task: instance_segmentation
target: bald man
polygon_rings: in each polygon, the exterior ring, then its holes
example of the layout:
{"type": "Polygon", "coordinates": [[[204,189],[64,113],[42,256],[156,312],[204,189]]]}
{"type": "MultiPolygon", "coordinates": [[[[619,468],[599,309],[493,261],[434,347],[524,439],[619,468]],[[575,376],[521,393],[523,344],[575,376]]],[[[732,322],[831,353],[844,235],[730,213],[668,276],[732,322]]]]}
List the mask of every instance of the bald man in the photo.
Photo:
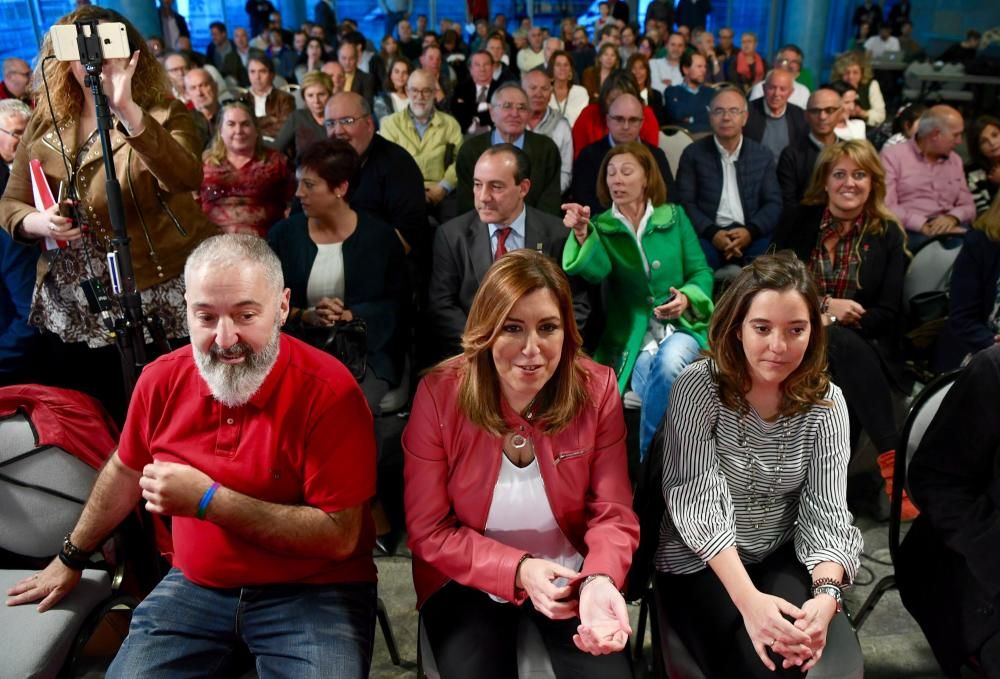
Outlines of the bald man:
{"type": "Polygon", "coordinates": [[[11,57],[3,60],[3,79],[0,83],[0,99],[15,98],[30,104],[30,98],[27,91],[31,75],[29,64],[20,58],[11,57]]]}
{"type": "Polygon", "coordinates": [[[946,104],[933,107],[921,116],[916,133],[912,139],[900,144],[884,147],[881,156],[886,175],[886,205],[892,213],[898,217],[907,231],[911,250],[935,236],[962,234],[976,216],[975,203],[965,179],[962,160],[953,150],[962,140],[964,132],[964,120],[957,110],[946,104]]]}
{"type": "Polygon", "coordinates": [[[744,130],[745,136],[758,142],[770,150],[777,162],[783,150],[790,145],[798,146],[806,143],[808,129],[803,109],[791,103],[789,99],[793,91],[794,77],[790,71],[783,69],[774,69],[767,74],[764,81],[764,97],[750,102],[748,106],[749,117],[744,130]]]}

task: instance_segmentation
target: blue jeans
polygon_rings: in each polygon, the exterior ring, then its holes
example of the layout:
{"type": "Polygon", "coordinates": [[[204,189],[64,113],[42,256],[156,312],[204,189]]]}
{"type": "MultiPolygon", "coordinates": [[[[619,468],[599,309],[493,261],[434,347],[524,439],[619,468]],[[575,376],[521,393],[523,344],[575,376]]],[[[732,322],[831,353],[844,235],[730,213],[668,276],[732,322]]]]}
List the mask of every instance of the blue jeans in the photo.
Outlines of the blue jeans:
{"type": "Polygon", "coordinates": [[[204,588],[189,581],[174,567],[134,611],[128,635],[106,675],[107,679],[174,679],[218,676],[227,671],[234,656],[244,644],[256,660],[256,670],[261,679],[274,677],[311,678],[331,677],[361,679],[368,677],[373,649],[377,586],[373,583],[322,585],[289,584],[227,589],[204,588]]]}
{"type": "Polygon", "coordinates": [[[645,351],[641,351],[634,366],[631,378],[631,388],[642,400],[640,419],[640,460],[644,461],[648,453],[648,448],[669,404],[670,391],[675,380],[684,369],[697,358],[700,348],[697,340],[690,334],[678,331],[666,338],[660,345],[655,355],[645,351]]]}
{"type": "Polygon", "coordinates": [[[734,264],[741,267],[746,265],[756,257],[765,253],[772,242],[769,237],[762,237],[752,242],[744,253],[742,258],[729,260],[723,260],[721,252],[710,241],[703,238],[699,238],[700,243],[705,255],[708,264],[714,271],[725,265],[734,264]]]}

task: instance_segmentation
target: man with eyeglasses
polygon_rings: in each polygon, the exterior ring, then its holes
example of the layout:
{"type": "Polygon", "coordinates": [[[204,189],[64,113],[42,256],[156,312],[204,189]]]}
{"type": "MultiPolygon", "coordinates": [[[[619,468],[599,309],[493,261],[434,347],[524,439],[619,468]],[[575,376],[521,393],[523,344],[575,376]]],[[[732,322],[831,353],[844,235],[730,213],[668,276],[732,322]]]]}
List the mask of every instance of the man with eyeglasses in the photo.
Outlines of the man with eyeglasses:
{"type": "Polygon", "coordinates": [[[707,69],[707,61],[700,52],[686,52],[681,58],[681,70],[685,79],[680,83],[667,88],[664,92],[664,105],[667,122],[684,128],[694,134],[704,133],[710,131],[708,109],[715,90],[704,86],[707,69]]]}
{"type": "Polygon", "coordinates": [[[31,71],[28,63],[18,57],[9,57],[3,61],[3,79],[0,83],[0,100],[11,98],[20,100],[29,105],[31,104],[28,92],[28,85],[30,81],[31,71]]]}
{"type": "Polygon", "coordinates": [[[560,215],[561,196],[560,183],[561,161],[558,148],[551,139],[527,130],[530,108],[528,97],[518,83],[508,82],[498,87],[494,93],[490,105],[490,115],[495,127],[493,131],[474,136],[466,140],[459,152],[457,163],[458,185],[456,192],[458,213],[462,214],[472,209],[474,204],[472,185],[475,165],[480,155],[490,146],[503,143],[509,143],[523,150],[531,162],[531,187],[524,201],[529,205],[554,215],[560,215]]]}
{"type": "Polygon", "coordinates": [[[368,211],[394,227],[412,256],[419,258],[426,255],[427,243],[426,193],[420,169],[413,157],[403,147],[375,133],[375,125],[368,102],[355,92],[341,92],[330,97],[326,103],[324,124],[328,136],[348,142],[360,156],[361,164],[356,180],[350,184],[347,197],[352,209],[368,211]]]}
{"type": "MultiPolygon", "coordinates": [[[[812,74],[807,70],[803,70],[803,54],[800,48],[792,43],[781,48],[776,54],[774,62],[774,68],[786,71],[792,74],[792,90],[788,98],[789,102],[802,109],[806,107],[811,88],[812,74]]],[[[765,82],[761,81],[752,87],[749,94],[749,100],[752,102],[765,97],[765,82]]]]}
{"type": "Polygon", "coordinates": [[[773,69],[764,77],[764,98],[749,102],[748,108],[748,121],[743,133],[749,138],[759,142],[771,151],[776,162],[785,148],[790,145],[796,145],[803,142],[807,133],[807,128],[803,109],[788,101],[792,91],[793,77],[789,71],[782,69],[773,69]]]}
{"type": "Polygon", "coordinates": [[[802,199],[807,188],[820,153],[823,148],[838,141],[835,130],[843,115],[843,104],[840,93],[825,84],[810,95],[805,113],[808,132],[805,138],[796,143],[789,144],[781,153],[777,166],[777,175],[783,198],[784,210],[793,209],[802,199]]]}
{"type": "Polygon", "coordinates": [[[639,141],[648,149],[655,159],[667,189],[667,195],[671,195],[674,183],[673,177],[667,158],[662,150],[640,138],[640,131],[643,123],[644,107],[640,99],[631,93],[622,93],[611,102],[606,119],[609,133],[587,146],[581,151],[573,165],[573,180],[570,192],[573,202],[590,207],[592,216],[599,214],[610,207],[601,204],[597,196],[596,180],[602,163],[609,150],[616,145],[639,141]]]}
{"type": "Polygon", "coordinates": [[[172,92],[175,97],[186,104],[190,110],[193,106],[186,95],[186,88],[184,82],[184,78],[190,68],[190,63],[186,57],[180,53],[171,51],[166,53],[162,60],[164,69],[172,86],[172,92]]]}
{"type": "Polygon", "coordinates": [[[407,108],[383,118],[380,124],[380,133],[382,137],[401,146],[414,158],[422,174],[428,210],[442,223],[456,214],[453,201],[448,201],[451,209],[446,209],[445,200],[453,191],[457,183],[455,161],[462,142],[462,134],[458,122],[449,114],[435,110],[434,100],[435,82],[433,75],[421,69],[417,69],[409,77],[406,88],[408,100],[407,108]]]}
{"type": "Polygon", "coordinates": [[[13,162],[15,154],[31,114],[31,109],[23,102],[12,98],[0,100],[0,162],[0,195],[2,195],[9,177],[10,167],[13,162]]]}
{"type": "Polygon", "coordinates": [[[677,175],[676,194],[698,234],[709,265],[718,270],[725,265],[741,266],[766,251],[772,234],[781,216],[782,202],[777,183],[774,157],[768,149],[742,134],[748,118],[746,99],[737,88],[720,89],[710,104],[710,120],[713,134],[689,145],[682,154],[677,175]]]}

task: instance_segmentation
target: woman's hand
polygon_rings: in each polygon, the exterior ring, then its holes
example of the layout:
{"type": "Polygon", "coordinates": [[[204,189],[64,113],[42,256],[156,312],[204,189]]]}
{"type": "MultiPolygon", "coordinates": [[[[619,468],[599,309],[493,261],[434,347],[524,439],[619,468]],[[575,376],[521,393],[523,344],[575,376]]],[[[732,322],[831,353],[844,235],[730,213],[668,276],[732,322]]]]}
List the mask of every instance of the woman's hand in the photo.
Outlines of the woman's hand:
{"type": "Polygon", "coordinates": [[[328,326],[340,320],[350,320],[354,318],[351,312],[345,309],[343,300],[335,297],[334,298],[324,297],[315,305],[315,316],[317,320],[316,325],[328,326]]]}
{"type": "Polygon", "coordinates": [[[686,311],[690,304],[687,296],[672,286],[669,291],[674,294],[674,299],[667,303],[654,307],[654,314],[657,319],[664,320],[674,320],[680,318],[682,314],[686,311]]]}
{"type": "Polygon", "coordinates": [[[831,298],[828,303],[827,314],[836,317],[838,323],[849,326],[857,326],[865,312],[865,308],[854,300],[838,298],[831,298]]]}
{"type": "MultiPolygon", "coordinates": [[[[830,595],[821,594],[805,602],[801,608],[807,615],[794,623],[797,628],[808,634],[811,640],[808,645],[812,656],[801,666],[804,672],[812,668],[820,659],[825,647],[829,625],[836,613],[837,603],[830,595]]],[[[785,668],[790,667],[792,663],[784,664],[785,668]]],[[[790,662],[786,657],[786,663],[790,662]]]]}
{"type": "Polygon", "coordinates": [[[574,203],[562,204],[560,208],[566,212],[564,219],[564,225],[568,228],[572,229],[578,243],[582,245],[588,236],[590,213],[590,208],[574,203]]]}
{"type": "Polygon", "coordinates": [[[792,664],[799,664],[806,661],[810,654],[809,647],[811,640],[809,635],[784,617],[788,616],[797,621],[806,617],[806,612],[781,598],[755,591],[738,605],[744,624],[753,646],[762,663],[771,671],[775,671],[775,665],[768,655],[766,649],[770,647],[777,652],[795,658],[792,664]],[[797,650],[801,650],[802,654],[798,655],[797,650]]]}
{"type": "Polygon", "coordinates": [[[579,573],[557,563],[542,559],[528,558],[521,562],[515,577],[515,586],[525,590],[535,609],[547,617],[554,620],[571,618],[577,615],[577,601],[570,598],[572,591],[569,585],[557,586],[553,583],[556,579],[563,578],[571,579],[576,577],[579,573]]]}
{"type": "MultiPolygon", "coordinates": [[[[38,211],[28,214],[22,222],[22,229],[25,234],[33,238],[41,238],[50,237],[57,240],[70,241],[76,240],[82,237],[82,229],[76,226],[71,218],[60,215],[58,203],[43,211],[38,211]]],[[[63,204],[69,204],[68,200],[63,204]]]]}
{"type": "Polygon", "coordinates": [[[607,577],[597,577],[581,588],[579,596],[579,612],[581,623],[573,640],[578,649],[593,655],[601,655],[619,651],[624,648],[632,631],[629,621],[627,606],[621,594],[607,577]]]}
{"type": "Polygon", "coordinates": [[[132,79],[141,53],[137,51],[132,54],[131,59],[110,59],[103,62],[101,79],[104,92],[108,99],[109,108],[130,132],[130,137],[142,132],[142,110],[134,101],[132,95],[132,79]]]}

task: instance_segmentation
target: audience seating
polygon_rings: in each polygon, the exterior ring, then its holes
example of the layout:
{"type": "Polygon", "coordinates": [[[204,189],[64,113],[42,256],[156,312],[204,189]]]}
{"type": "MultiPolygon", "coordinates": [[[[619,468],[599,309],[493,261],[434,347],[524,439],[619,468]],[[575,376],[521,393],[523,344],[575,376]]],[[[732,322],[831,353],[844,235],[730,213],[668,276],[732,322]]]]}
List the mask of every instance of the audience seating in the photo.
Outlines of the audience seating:
{"type": "MultiPolygon", "coordinates": [[[[908,465],[934,417],[960,371],[954,371],[937,376],[923,388],[912,404],[903,426],[897,451],[893,473],[893,491],[890,503],[889,536],[889,549],[891,561],[895,563],[900,543],[902,493],[906,486],[908,465]],[[905,450],[905,455],[897,454],[905,450]]],[[[855,629],[859,629],[887,591],[896,589],[895,575],[891,574],[880,579],[854,617],[855,629]]]]}
{"type": "Polygon", "coordinates": [[[667,125],[662,127],[659,136],[658,146],[665,153],[672,173],[676,178],[679,165],[680,159],[684,149],[694,141],[691,135],[686,129],[678,126],[667,125]]]}

